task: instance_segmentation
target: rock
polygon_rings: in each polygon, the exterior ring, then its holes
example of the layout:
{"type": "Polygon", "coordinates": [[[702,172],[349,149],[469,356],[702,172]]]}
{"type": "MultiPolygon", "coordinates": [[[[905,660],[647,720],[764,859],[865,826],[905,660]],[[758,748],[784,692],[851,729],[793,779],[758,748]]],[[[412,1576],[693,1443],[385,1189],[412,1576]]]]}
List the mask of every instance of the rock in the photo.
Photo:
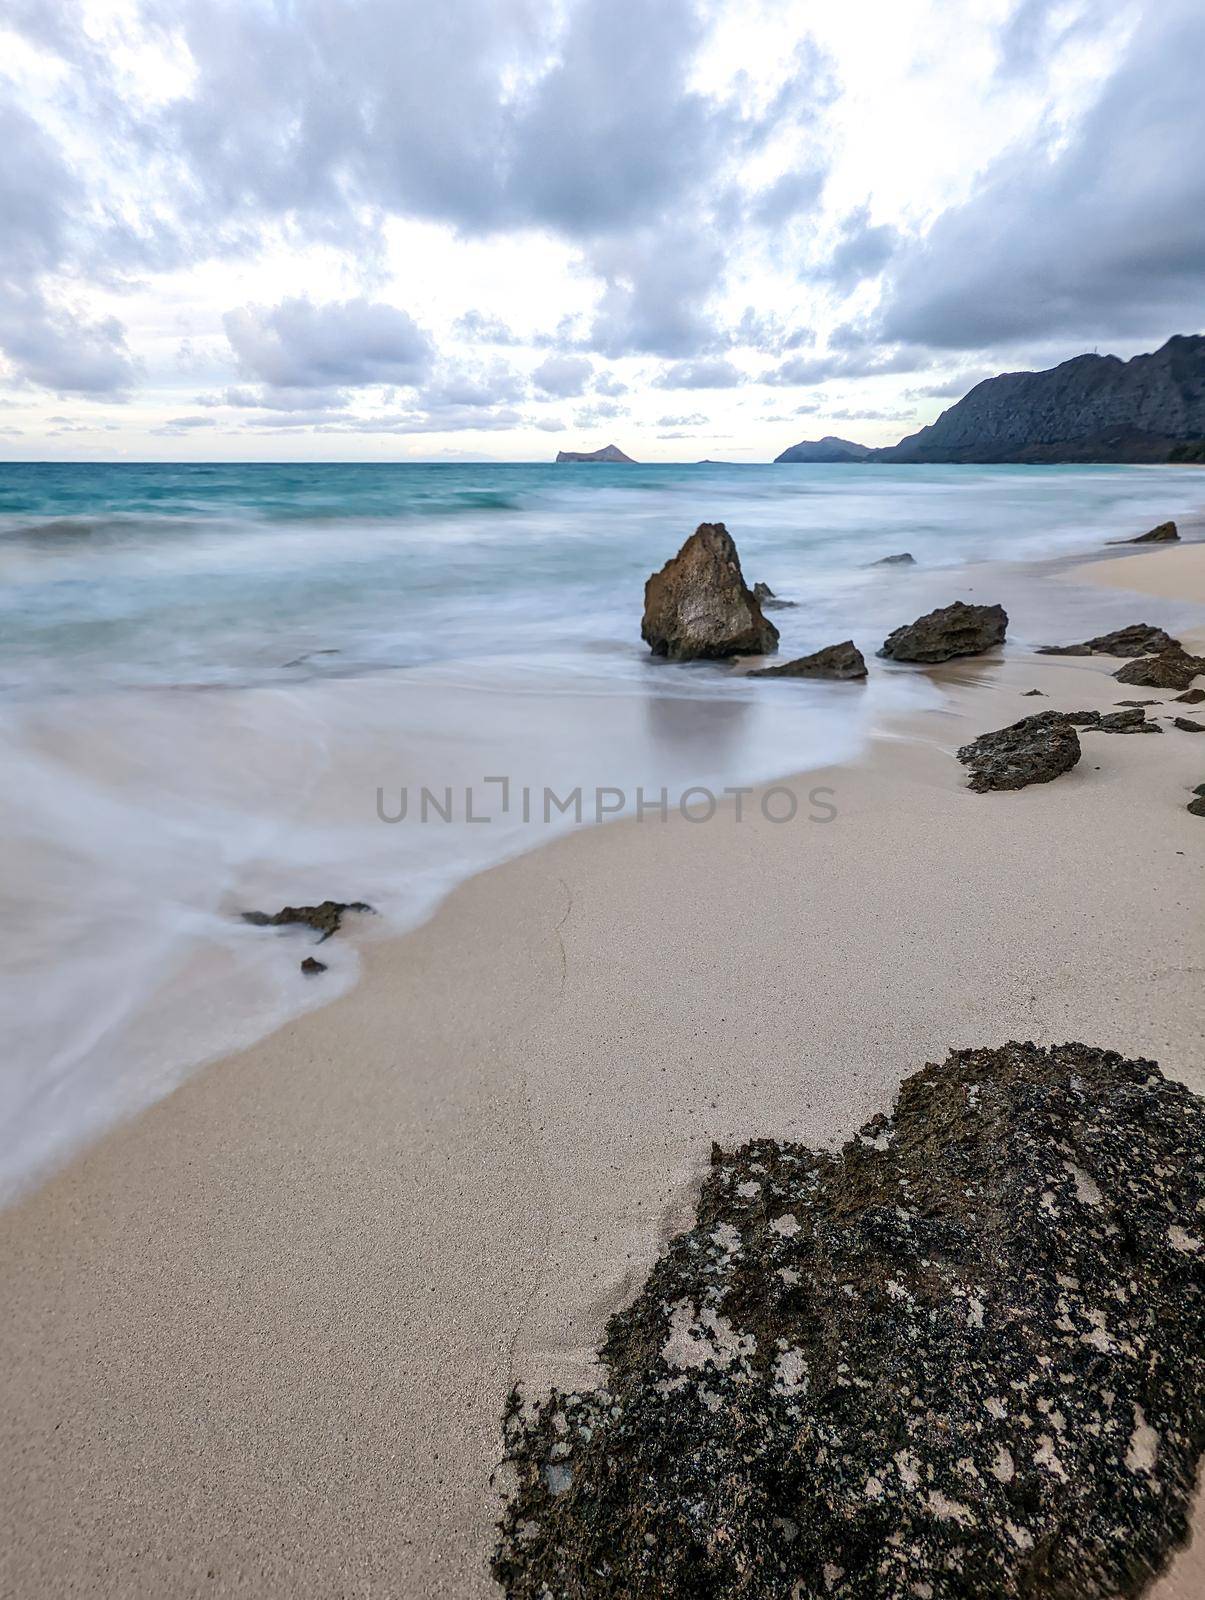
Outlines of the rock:
{"type": "Polygon", "coordinates": [[[1146,720],[1144,710],[1140,708],[1131,708],[1105,714],[1095,711],[1081,711],[1061,714],[1074,726],[1094,731],[1103,731],[1117,733],[1163,733],[1156,722],[1146,720]]]}
{"type": "Polygon", "coordinates": [[[735,655],[772,653],[778,648],[778,630],[764,618],[759,601],[744,582],[736,546],[723,524],[702,524],[668,563],[646,581],[642,637],[655,655],[678,661],[721,658],[735,655]]]}
{"type": "Polygon", "coordinates": [[[318,942],[323,942],[339,930],[344,915],[348,912],[371,913],[374,908],[363,902],[342,903],[328,900],[317,905],[296,907],[288,906],[272,915],[257,911],[242,913],[242,920],[256,926],[305,925],[321,933],[322,937],[318,942]]]}
{"type": "Polygon", "coordinates": [[[578,1600],[804,1600],[1023,1600],[1135,1598],[1184,1538],[1205,1433],[1205,1251],[1205,1103],[1150,1062],[1071,1043],[1046,1049],[1013,1043],[955,1052],[904,1081],[891,1115],[877,1114],[839,1153],[764,1138],[712,1156],[693,1227],[670,1241],[639,1295],[607,1324],[598,1388],[537,1398],[512,1391],[503,1424],[507,1493],[492,1570],[509,1600],[568,1597],[578,1600]]]}
{"type": "Polygon", "coordinates": [[[1143,623],[1136,623],[1086,641],[1081,644],[1039,647],[1036,653],[1042,654],[1078,656],[1096,654],[1106,654],[1118,657],[1137,657],[1179,647],[1179,641],[1172,638],[1161,628],[1143,623]]]}
{"type": "Polygon", "coordinates": [[[1096,727],[1100,731],[1120,733],[1162,733],[1162,728],[1156,723],[1146,719],[1144,710],[1140,708],[1132,708],[1101,715],[1096,727]]]}
{"type": "Polygon", "coordinates": [[[1205,796],[1201,796],[1190,802],[1186,808],[1189,813],[1195,816],[1205,817],[1205,796]]]}
{"type": "Polygon", "coordinates": [[[781,599],[770,589],[769,585],[763,582],[758,582],[753,585],[752,593],[764,610],[777,609],[795,608],[797,602],[781,599]]]}
{"type": "Polygon", "coordinates": [[[1201,704],[1205,699],[1205,690],[1199,689],[1191,689],[1175,697],[1176,702],[1192,705],[1201,704]]]}
{"type": "Polygon", "coordinates": [[[1192,733],[1205,732],[1205,725],[1185,717],[1178,716],[1173,719],[1173,725],[1179,730],[1192,733]]]}
{"type": "Polygon", "coordinates": [[[1001,643],[1005,637],[1008,618],[1002,606],[969,604],[957,601],[948,606],[936,609],[913,622],[895,629],[878,652],[879,656],[897,660],[930,663],[983,652],[1001,643]]]}
{"type": "Polygon", "coordinates": [[[1170,542],[1179,540],[1178,530],[1174,521],[1168,521],[1159,525],[1142,535],[1130,539],[1107,541],[1111,544],[1135,544],[1157,542],[1170,542]]]}
{"type": "Polygon", "coordinates": [[[1024,697],[1046,697],[1043,691],[1035,688],[1025,692],[1024,697]]]}
{"type": "Polygon", "coordinates": [[[300,971],[307,976],[316,976],[328,970],[327,965],[312,957],[307,957],[300,964],[300,971]]]}
{"type": "Polygon", "coordinates": [[[969,788],[981,793],[993,790],[1017,790],[1032,784],[1049,782],[1074,767],[1081,757],[1080,741],[1070,719],[1062,713],[1048,711],[1025,718],[1005,728],[986,733],[957,751],[958,760],[971,769],[969,788]]]}
{"type": "Polygon", "coordinates": [[[867,676],[867,668],[863,655],[850,639],[824,648],[809,655],[772,667],[750,671],[746,676],[813,678],[829,678],[845,680],[859,679],[867,676]]]}
{"type": "Polygon", "coordinates": [[[886,565],[890,566],[915,564],[914,557],[909,553],[905,552],[880,558],[869,565],[876,567],[886,565]]]}
{"type": "Polygon", "coordinates": [[[1115,703],[1121,707],[1138,707],[1143,708],[1161,705],[1163,702],[1159,700],[1123,700],[1115,703]]]}
{"type": "Polygon", "coordinates": [[[559,451],[556,457],[556,463],[606,463],[637,464],[614,445],[609,445],[593,452],[559,451]]]}
{"type": "Polygon", "coordinates": [[[1177,646],[1154,655],[1133,660],[1112,674],[1120,682],[1138,686],[1185,690],[1189,688],[1194,677],[1205,671],[1205,658],[1193,656],[1177,646]]]}

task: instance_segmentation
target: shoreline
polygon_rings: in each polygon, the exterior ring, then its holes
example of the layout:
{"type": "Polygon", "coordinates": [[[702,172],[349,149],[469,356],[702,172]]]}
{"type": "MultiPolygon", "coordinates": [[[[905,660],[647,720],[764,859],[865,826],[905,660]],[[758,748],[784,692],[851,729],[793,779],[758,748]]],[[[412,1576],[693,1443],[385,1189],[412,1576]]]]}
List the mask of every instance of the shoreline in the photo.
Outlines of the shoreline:
{"type": "MultiPolygon", "coordinates": [[[[575,1387],[587,1381],[606,1315],[635,1292],[669,1235],[687,1223],[712,1138],[727,1147],[757,1133],[832,1145],[890,1103],[900,1078],[952,1047],[1075,1038],[1159,1060],[1166,1072],[1205,1092],[1205,1058],[1190,1016],[1201,943],[1188,855],[1201,823],[1183,813],[1205,751],[1171,728],[1158,739],[1086,734],[1082,763],[1061,780],[1014,795],[970,796],[951,751],[974,734],[1044,708],[1112,708],[1118,698],[1172,698],[1115,684],[1106,658],[1049,658],[1018,652],[930,669],[948,702],[880,730],[855,762],[786,779],[801,792],[832,786],[835,820],[785,827],[726,811],[704,826],[623,820],[560,837],[464,881],[417,930],[359,949],[365,971],[356,989],[198,1074],[68,1163],[0,1216],[0,1253],[14,1287],[4,1328],[10,1557],[15,1592],[368,1594],[486,1596],[499,1418],[508,1385],[575,1387]]],[[[1201,1541],[1152,1593],[1188,1595],[1201,1541]]],[[[1136,557],[1188,556],[1189,545],[1089,561],[1082,576],[1136,557]]]]}

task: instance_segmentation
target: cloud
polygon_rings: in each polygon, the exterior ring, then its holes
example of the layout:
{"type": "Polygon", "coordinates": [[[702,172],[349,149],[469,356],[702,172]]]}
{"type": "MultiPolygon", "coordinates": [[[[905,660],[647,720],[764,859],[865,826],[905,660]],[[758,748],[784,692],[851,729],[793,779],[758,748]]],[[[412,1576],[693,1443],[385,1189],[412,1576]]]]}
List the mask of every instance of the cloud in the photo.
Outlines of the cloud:
{"type": "Polygon", "coordinates": [[[628,415],[628,408],[613,401],[601,400],[577,410],[574,416],[574,424],[580,427],[591,427],[602,421],[614,420],[628,415]]]}
{"type": "Polygon", "coordinates": [[[390,305],[360,299],[316,305],[304,298],[292,298],[272,307],[250,305],[227,312],[222,322],[241,374],[277,388],[298,390],[376,384],[414,385],[426,376],[434,354],[430,340],[405,311],[390,305]]]}
{"type": "Polygon", "coordinates": [[[941,381],[930,385],[904,390],[904,398],[910,400],[929,398],[961,398],[981,382],[995,375],[991,369],[984,368],[955,374],[941,381]]]}
{"type": "Polygon", "coordinates": [[[669,415],[658,418],[655,427],[694,427],[704,425],[709,421],[708,416],[698,413],[687,415],[669,415]]]}
{"type": "Polygon", "coordinates": [[[51,276],[75,264],[87,242],[77,237],[70,219],[82,217],[88,204],[81,184],[53,139],[34,119],[15,104],[0,104],[0,146],[5,152],[0,167],[0,348],[18,380],[58,392],[118,396],[130,386],[136,372],[121,323],[113,317],[94,318],[48,293],[46,285],[51,276]]]}
{"type": "Polygon", "coordinates": [[[542,395],[555,398],[569,398],[579,396],[584,392],[594,371],[593,363],[585,356],[565,355],[551,355],[535,368],[531,376],[534,387],[542,395]]]}
{"type": "Polygon", "coordinates": [[[969,200],[942,213],[924,241],[898,259],[883,318],[884,337],[948,349],[971,349],[1056,338],[1079,343],[1126,336],[1155,341],[1174,331],[1197,331],[1205,298],[1205,165],[1196,155],[1205,145],[1205,96],[1201,91],[1201,63],[1205,56],[1205,11],[1198,0],[1164,0],[1149,9],[1095,102],[1066,137],[1047,132],[1031,147],[1012,152],[987,171],[969,200]]]}
{"type": "Polygon", "coordinates": [[[828,257],[820,266],[809,269],[806,275],[810,278],[829,283],[841,291],[848,291],[864,279],[877,276],[884,268],[900,243],[900,236],[892,226],[871,224],[868,206],[863,205],[847,214],[840,227],[837,238],[828,257]]]}
{"type": "Polygon", "coordinates": [[[734,387],[745,382],[745,374],[731,362],[725,359],[704,359],[677,363],[664,369],[654,381],[654,387],[669,389],[716,389],[734,387]]]}
{"type": "Polygon", "coordinates": [[[468,310],[455,320],[451,330],[455,338],[476,344],[488,344],[506,346],[518,345],[525,342],[502,319],[486,315],[476,310],[468,310]]]}
{"type": "Polygon", "coordinates": [[[841,348],[841,329],[836,329],[829,340],[838,346],[821,355],[793,357],[762,373],[759,381],[774,386],[808,386],[842,378],[853,378],[912,371],[920,364],[921,358],[917,353],[888,348],[877,348],[869,341],[861,347],[841,348]]]}

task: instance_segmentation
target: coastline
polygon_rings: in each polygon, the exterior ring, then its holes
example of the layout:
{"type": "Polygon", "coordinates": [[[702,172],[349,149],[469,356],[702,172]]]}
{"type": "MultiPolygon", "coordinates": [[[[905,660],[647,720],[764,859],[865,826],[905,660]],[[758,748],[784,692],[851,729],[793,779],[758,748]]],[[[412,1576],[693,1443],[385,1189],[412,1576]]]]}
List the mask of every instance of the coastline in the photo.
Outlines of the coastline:
{"type": "MultiPolygon", "coordinates": [[[[1166,1072],[1205,1092],[1205,1058],[1191,1016],[1201,949],[1193,849],[1201,824],[1183,809],[1205,761],[1205,741],[1170,730],[1158,739],[1085,734],[1082,763],[1058,782],[1010,795],[971,796],[951,751],[967,738],[1032,712],[1026,690],[1043,689],[1038,709],[1111,709],[1119,698],[1172,698],[1115,684],[1108,658],[1044,658],[1020,651],[933,668],[947,705],[893,722],[856,762],[791,779],[801,795],[831,787],[835,820],[776,826],[754,804],[738,825],[730,804],[705,825],[622,821],[559,838],[462,884],[422,928],[365,949],[359,987],[199,1075],[79,1156],[0,1217],[0,1252],[12,1290],[4,1323],[8,1585],[17,1593],[490,1595],[491,1472],[506,1389],[582,1385],[608,1313],[636,1290],[669,1234],[686,1223],[712,1138],[727,1146],[758,1133],[832,1144],[890,1102],[901,1077],[954,1046],[1076,1039],[1158,1059],[1166,1072]]],[[[1118,586],[1112,568],[1133,566],[1133,583],[1175,582],[1163,597],[1205,603],[1205,547],[1186,545],[1087,562],[1076,580],[1118,586]]],[[[1198,1543],[1152,1593],[1187,1595],[1204,1559],[1198,1543]]]]}

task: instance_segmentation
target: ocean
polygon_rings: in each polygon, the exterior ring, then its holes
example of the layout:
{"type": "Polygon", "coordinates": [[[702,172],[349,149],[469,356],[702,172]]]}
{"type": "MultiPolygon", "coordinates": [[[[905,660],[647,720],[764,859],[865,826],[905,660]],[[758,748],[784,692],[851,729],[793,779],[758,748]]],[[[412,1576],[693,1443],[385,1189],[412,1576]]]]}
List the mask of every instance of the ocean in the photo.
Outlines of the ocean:
{"type": "MultiPolygon", "coordinates": [[[[311,981],[298,972],[308,935],[248,926],[239,913],[331,898],[370,902],[372,938],[416,925],[463,879],[567,828],[659,803],[756,783],[850,759],[889,717],[941,701],[926,673],[877,662],[866,685],[754,681],[727,666],[654,662],[639,638],[643,583],[701,521],[724,521],[738,542],[747,581],[763,580],[796,607],[774,612],[783,658],[852,636],[869,657],[890,628],[962,592],[974,567],[977,599],[1005,601],[1013,642],[1025,645],[1097,631],[1103,617],[1135,621],[1133,601],[1068,585],[1034,586],[1023,564],[1082,553],[1201,508],[1204,480],[1193,468],[1077,467],[0,464],[0,917],[0,1197],[119,1118],[165,1093],[201,1062],[238,1048],[355,982],[355,947],[337,936],[318,952],[330,971],[311,981]],[[875,560],[906,549],[915,568],[873,568],[875,560]]],[[[1144,601],[1144,618],[1174,625],[1178,608],[1144,601]]]]}

